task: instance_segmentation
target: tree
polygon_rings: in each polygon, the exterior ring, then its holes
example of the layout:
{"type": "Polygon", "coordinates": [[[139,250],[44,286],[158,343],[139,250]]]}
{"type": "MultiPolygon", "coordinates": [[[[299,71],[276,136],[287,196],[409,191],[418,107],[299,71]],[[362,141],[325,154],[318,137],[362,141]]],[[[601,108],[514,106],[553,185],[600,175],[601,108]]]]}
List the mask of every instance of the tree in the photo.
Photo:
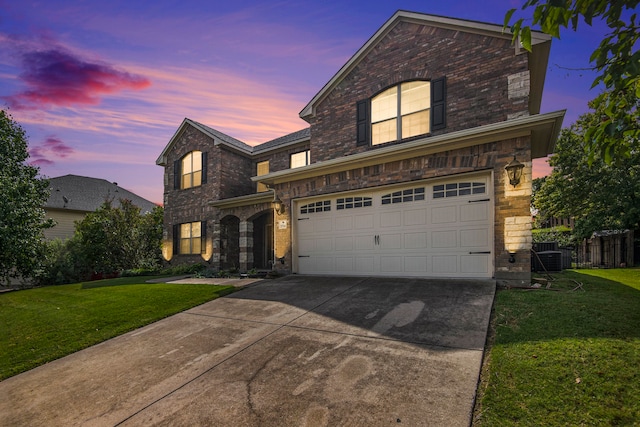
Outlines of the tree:
{"type": "Polygon", "coordinates": [[[48,181],[38,177],[39,168],[25,164],[28,158],[27,141],[24,130],[4,110],[0,110],[0,284],[8,284],[11,278],[29,277],[38,270],[43,251],[43,230],[51,226],[51,222],[45,219],[44,205],[49,195],[48,181]]]}
{"type": "Polygon", "coordinates": [[[137,268],[155,269],[161,266],[162,262],[162,245],[164,211],[161,206],[156,206],[150,213],[142,216],[138,227],[139,241],[139,250],[137,268]]]}
{"type": "Polygon", "coordinates": [[[140,209],[127,199],[121,199],[119,208],[114,207],[111,200],[106,200],[98,210],[90,213],[81,221],[76,224],[76,233],[74,237],[84,256],[88,271],[98,273],[112,273],[128,269],[138,268],[142,264],[150,264],[152,256],[152,247],[157,246],[159,258],[160,252],[160,244],[162,235],[158,236],[153,228],[157,228],[157,214],[147,217],[140,215],[140,209]]]}
{"type": "MultiPolygon", "coordinates": [[[[536,0],[527,0],[522,7],[522,11],[533,7],[532,25],[539,25],[543,32],[559,39],[561,27],[570,28],[576,32],[581,19],[590,26],[594,19],[604,19],[611,30],[592,53],[590,60],[598,74],[593,83],[592,88],[604,83],[605,90],[593,102],[594,107],[603,113],[602,121],[593,121],[582,133],[585,140],[583,146],[587,153],[589,162],[594,162],[598,156],[608,164],[621,159],[627,159],[639,148],[637,144],[640,133],[639,101],[640,97],[640,54],[638,48],[640,33],[635,10],[640,0],[550,0],[543,2],[536,0]]],[[[525,18],[521,18],[510,24],[516,9],[511,9],[505,15],[504,28],[510,28],[514,42],[519,41],[524,48],[531,51],[531,27],[524,25],[525,18]]]]}
{"type": "MultiPolygon", "coordinates": [[[[600,121],[601,112],[597,111],[582,115],[570,128],[563,129],[556,144],[555,154],[548,160],[553,170],[536,193],[535,206],[539,211],[551,216],[564,217],[573,217],[575,222],[574,234],[581,238],[589,237],[594,231],[603,230],[640,229],[640,150],[631,150],[629,155],[612,163],[607,163],[603,157],[596,154],[591,160],[585,151],[585,133],[600,121]]],[[[638,140],[625,142],[637,146],[638,140]]]]}

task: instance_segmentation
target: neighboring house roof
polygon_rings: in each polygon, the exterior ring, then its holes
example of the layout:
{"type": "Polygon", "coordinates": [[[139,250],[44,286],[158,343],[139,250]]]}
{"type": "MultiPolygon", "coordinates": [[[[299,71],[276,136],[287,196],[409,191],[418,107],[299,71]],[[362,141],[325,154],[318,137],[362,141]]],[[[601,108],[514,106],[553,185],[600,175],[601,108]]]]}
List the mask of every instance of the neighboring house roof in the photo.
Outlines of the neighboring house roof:
{"type": "Polygon", "coordinates": [[[112,199],[114,208],[120,206],[120,199],[126,199],[131,200],[134,205],[140,208],[143,213],[152,211],[157,205],[113,183],[103,179],[94,178],[74,175],[67,175],[49,179],[50,195],[44,207],[50,209],[63,209],[87,212],[92,212],[96,210],[108,199],[112,199]]]}
{"type": "MultiPolygon", "coordinates": [[[[315,108],[376,46],[399,22],[410,22],[453,30],[473,33],[511,40],[512,36],[510,32],[505,30],[499,25],[475,21],[451,18],[440,16],[399,10],[364,44],[312,99],[300,112],[300,117],[307,121],[315,114],[315,108]]],[[[531,79],[530,108],[533,115],[539,113],[545,74],[550,49],[551,37],[539,31],[531,31],[532,52],[530,54],[531,79]]],[[[520,47],[514,46],[514,50],[520,47]]]]}
{"type": "Polygon", "coordinates": [[[180,126],[162,152],[156,161],[156,165],[165,166],[167,161],[167,155],[176,140],[178,140],[188,125],[191,126],[202,132],[213,140],[215,145],[222,144],[243,154],[248,155],[262,153],[274,149],[306,141],[310,138],[310,129],[306,128],[261,144],[253,147],[241,141],[210,127],[190,119],[185,118],[180,126]]]}

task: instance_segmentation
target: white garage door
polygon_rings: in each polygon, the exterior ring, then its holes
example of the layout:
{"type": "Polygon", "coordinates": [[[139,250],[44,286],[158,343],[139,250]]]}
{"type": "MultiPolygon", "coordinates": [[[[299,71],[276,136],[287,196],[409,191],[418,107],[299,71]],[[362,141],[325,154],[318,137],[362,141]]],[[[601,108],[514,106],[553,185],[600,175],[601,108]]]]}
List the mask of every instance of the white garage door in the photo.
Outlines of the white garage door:
{"type": "Polygon", "coordinates": [[[294,258],[297,262],[293,271],[304,274],[439,277],[491,277],[493,272],[492,202],[489,175],[448,181],[414,183],[406,187],[368,192],[357,192],[296,201],[295,207],[295,236],[294,258]]]}

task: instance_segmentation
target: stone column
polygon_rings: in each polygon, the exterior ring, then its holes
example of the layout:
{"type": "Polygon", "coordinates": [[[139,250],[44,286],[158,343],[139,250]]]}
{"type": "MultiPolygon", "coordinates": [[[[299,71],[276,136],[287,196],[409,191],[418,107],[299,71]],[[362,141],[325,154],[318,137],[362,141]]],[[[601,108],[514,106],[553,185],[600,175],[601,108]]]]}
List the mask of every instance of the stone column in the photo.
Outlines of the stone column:
{"type": "Polygon", "coordinates": [[[240,243],[240,248],[239,259],[240,265],[239,267],[241,272],[246,272],[253,268],[253,221],[242,220],[239,224],[239,231],[240,235],[239,239],[240,243]]]}
{"type": "Polygon", "coordinates": [[[220,243],[221,231],[220,222],[217,220],[213,222],[211,229],[212,233],[211,237],[213,248],[213,253],[211,259],[211,266],[219,271],[221,269],[220,258],[220,243]]]}

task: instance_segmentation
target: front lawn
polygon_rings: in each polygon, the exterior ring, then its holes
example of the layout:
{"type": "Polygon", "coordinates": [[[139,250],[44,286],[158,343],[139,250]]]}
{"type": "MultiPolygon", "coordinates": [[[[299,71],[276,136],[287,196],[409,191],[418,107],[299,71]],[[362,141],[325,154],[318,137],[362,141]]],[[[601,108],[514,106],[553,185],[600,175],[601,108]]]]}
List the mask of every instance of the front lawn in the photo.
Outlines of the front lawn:
{"type": "Polygon", "coordinates": [[[557,426],[640,425],[640,268],[604,270],[574,270],[556,274],[550,290],[500,290],[496,296],[489,341],[483,369],[474,419],[474,426],[557,426]],[[582,282],[584,291],[576,288],[577,284],[571,280],[582,282]]]}
{"type": "Polygon", "coordinates": [[[232,292],[235,288],[228,286],[170,284],[149,284],[144,282],[152,277],[130,277],[75,284],[46,287],[0,294],[0,380],[124,333],[232,292]]]}

